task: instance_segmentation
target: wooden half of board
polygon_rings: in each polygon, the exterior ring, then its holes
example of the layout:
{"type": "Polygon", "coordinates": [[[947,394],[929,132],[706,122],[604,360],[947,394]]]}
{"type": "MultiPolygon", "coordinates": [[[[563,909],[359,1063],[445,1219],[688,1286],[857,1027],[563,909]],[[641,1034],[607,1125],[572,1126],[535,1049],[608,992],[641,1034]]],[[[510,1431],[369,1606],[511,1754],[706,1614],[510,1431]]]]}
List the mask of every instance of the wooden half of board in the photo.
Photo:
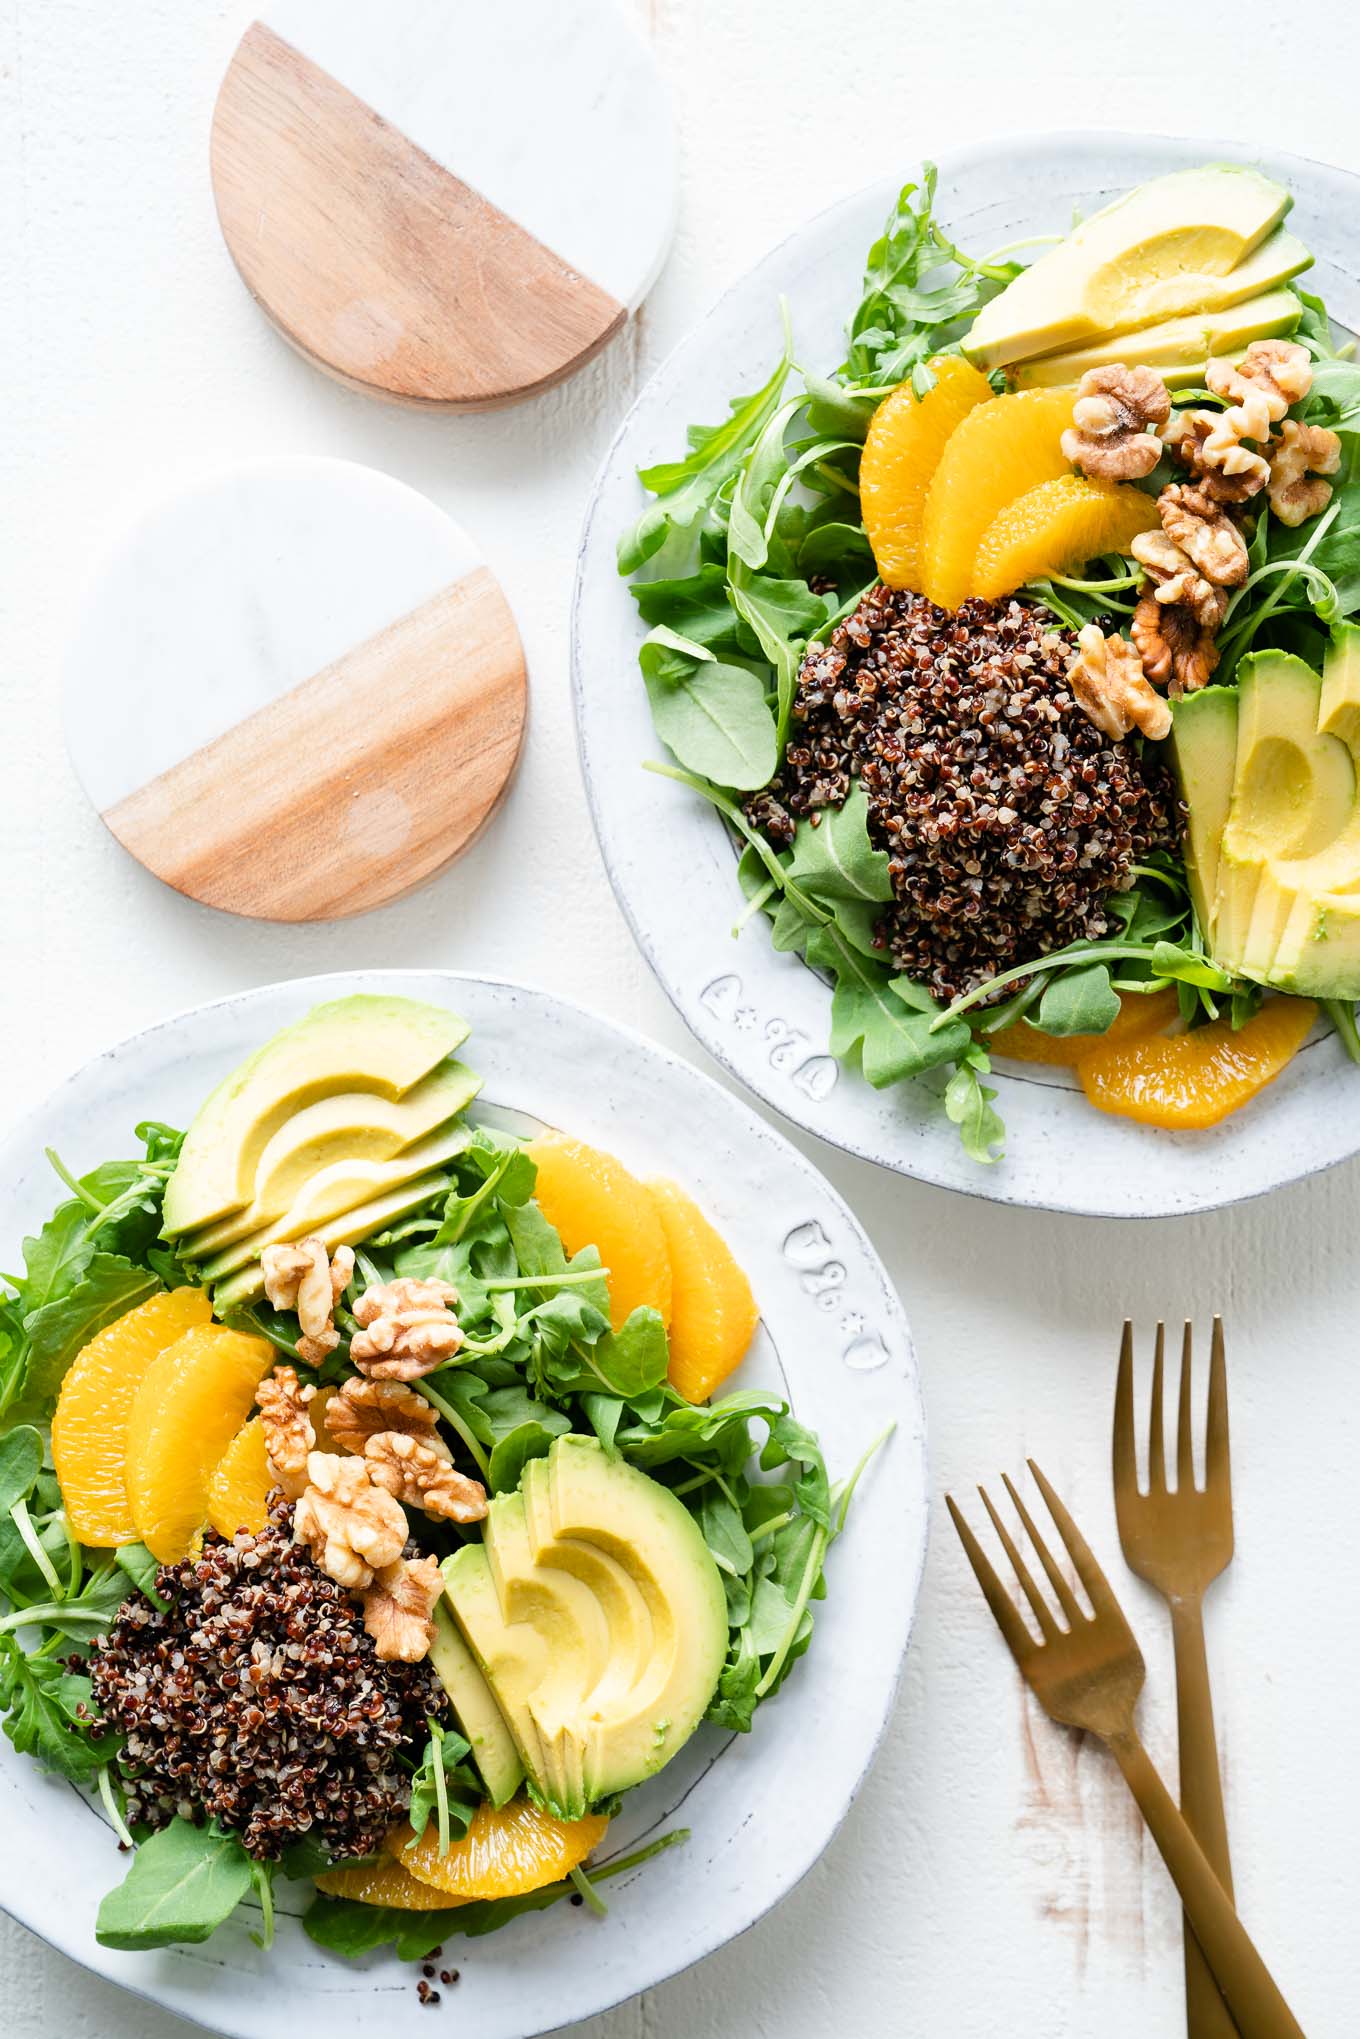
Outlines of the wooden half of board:
{"type": "Polygon", "coordinates": [[[482,565],[106,810],[102,817],[119,841],[159,879],[201,902],[237,914],[282,921],[327,919],[359,913],[404,896],[461,854],[483,827],[506,788],[520,749],[526,713],[526,679],[520,641],[505,598],[488,568],[482,565]]]}
{"type": "MultiPolygon", "coordinates": [[[[659,266],[670,233],[670,198],[664,187],[647,213],[616,197],[633,135],[601,131],[609,112],[583,104],[574,128],[552,131],[570,76],[548,97],[534,67],[555,62],[555,32],[535,29],[536,0],[449,9],[443,0],[386,0],[382,8],[338,5],[336,0],[292,0],[246,30],[221,85],[212,128],[211,173],[222,231],[243,280],[282,334],[311,362],[356,390],[413,406],[493,408],[552,386],[582,366],[617,332],[659,266]],[[569,245],[559,247],[497,200],[497,190],[569,245]],[[501,128],[479,129],[475,114],[484,100],[499,108],[501,128]],[[461,173],[458,151],[465,145],[481,182],[461,173]],[[611,206],[619,213],[618,235],[600,239],[611,206]],[[440,108],[440,66],[447,67],[447,106],[440,108]],[[607,279],[583,265],[598,251],[607,279]],[[432,144],[427,148],[401,125],[404,117],[432,144]]],[[[606,33],[595,0],[581,0],[580,31],[563,44],[559,70],[582,61],[581,35],[606,33]]],[[[635,170],[656,178],[655,150],[635,170]]],[[[579,2],[553,16],[566,27],[579,2]]],[[[627,102],[626,130],[642,112],[627,102]]]]}

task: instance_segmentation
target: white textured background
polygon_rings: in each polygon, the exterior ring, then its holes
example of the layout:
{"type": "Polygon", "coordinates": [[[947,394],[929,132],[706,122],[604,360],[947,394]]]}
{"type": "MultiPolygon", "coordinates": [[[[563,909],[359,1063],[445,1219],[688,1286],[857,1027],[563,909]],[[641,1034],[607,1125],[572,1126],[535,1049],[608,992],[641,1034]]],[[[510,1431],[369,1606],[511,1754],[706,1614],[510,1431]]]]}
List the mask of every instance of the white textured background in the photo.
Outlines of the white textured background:
{"type": "MultiPolygon", "coordinates": [[[[1216,129],[1360,167],[1352,82],[1360,65],[1360,14],[1327,0],[1302,25],[1272,0],[1244,0],[1210,20],[1164,0],[1131,9],[868,0],[634,0],[674,86],[683,145],[682,210],[674,255],[639,324],[575,381],[528,408],[458,421],[392,411],[339,391],[286,351],[245,296],[216,233],[206,170],[208,115],[248,0],[0,0],[0,617],[0,892],[4,948],[0,1115],[17,1113],[95,1049],[167,1011],[248,984],[349,963],[454,965],[529,977],[694,1051],[636,957],[596,857],[576,769],[568,702],[566,622],[576,535],[592,470],[638,381],[722,287],[811,210],[928,152],[1002,132],[1068,125],[1216,129]],[[297,932],[220,919],[163,890],[120,852],[82,801],[62,752],[55,687],[65,631],[90,550],[144,491],[236,454],[290,450],[367,459],[428,491],[480,535],[514,602],[531,658],[534,708],[525,765],[499,822],[459,867],[412,900],[364,920],[297,932]]],[[[1117,1568],[1105,1456],[1118,1319],[1224,1310],[1230,1325],[1239,1556],[1210,1611],[1241,1903],[1312,2039],[1355,2032],[1360,1953],[1355,1927],[1359,1634],[1351,1576],[1360,1399],[1354,1376],[1355,1165],[1242,1210],[1173,1225],[1100,1225],[999,1210],[894,1180],[819,1152],[879,1243],[914,1318],[932,1423],[937,1493],[1039,1455],[1117,1568]]],[[[938,1528],[900,1707],[874,1776],[824,1863],[775,1916],[697,1971],[578,2031],[581,2039],[817,2039],[844,2033],[935,2039],[1144,2039],[1181,2032],[1178,1923],[1165,1879],[1104,1760],[1028,1713],[951,1537],[938,1528]]],[[[0,2030],[16,2039],[167,2039],[190,2028],[118,1993],[0,1920],[0,2030]]],[[[1128,1582],[1153,1677],[1145,1719],[1155,1751],[1170,1764],[1169,1657],[1159,1608],[1128,1582]]],[[[894,1553],[860,1553],[896,1591],[894,1553]]]]}

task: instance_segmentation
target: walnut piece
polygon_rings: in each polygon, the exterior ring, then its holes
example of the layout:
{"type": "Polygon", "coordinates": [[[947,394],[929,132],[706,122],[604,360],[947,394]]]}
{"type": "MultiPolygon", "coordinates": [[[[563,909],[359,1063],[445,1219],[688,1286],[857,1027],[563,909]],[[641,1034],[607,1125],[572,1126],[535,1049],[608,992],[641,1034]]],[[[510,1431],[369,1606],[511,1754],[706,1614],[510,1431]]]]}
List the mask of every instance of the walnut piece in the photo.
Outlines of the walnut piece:
{"type": "Polygon", "coordinates": [[[296,1311],[299,1322],[298,1356],[307,1364],[318,1366],[340,1341],[333,1322],[334,1309],[354,1273],[354,1251],[349,1246],[338,1247],[333,1259],[329,1259],[323,1242],[315,1237],[265,1246],[260,1258],[267,1298],[276,1309],[296,1311]]]}
{"type": "Polygon", "coordinates": [[[439,1367],[460,1348],[464,1337],[451,1311],[459,1296],[451,1284],[435,1279],[404,1278],[366,1288],[354,1305],[354,1316],[363,1329],[351,1340],[351,1359],[370,1379],[412,1380],[439,1367]]]}
{"type": "Polygon", "coordinates": [[[1159,739],[1167,735],[1172,724],[1169,708],[1148,682],[1137,649],[1117,635],[1106,638],[1097,624],[1086,625],[1078,636],[1079,650],[1068,671],[1067,682],[1078,704],[1098,729],[1115,741],[1137,728],[1148,738],[1159,739]]]}
{"type": "Polygon", "coordinates": [[[1306,347],[1282,338],[1253,341],[1239,364],[1224,358],[1211,359],[1205,366],[1205,385],[1210,391],[1241,407],[1246,415],[1257,421],[1266,420],[1267,430],[1244,430],[1242,435],[1264,440],[1268,436],[1268,425],[1282,421],[1290,407],[1308,395],[1312,382],[1312,359],[1306,347]]]}
{"type": "Polygon", "coordinates": [[[1163,433],[1164,440],[1181,465],[1189,469],[1198,492],[1212,502],[1242,504],[1260,493],[1269,480],[1269,464],[1264,456],[1244,446],[1235,430],[1223,428],[1223,414],[1202,409],[1177,413],[1163,433]]]}
{"type": "Polygon", "coordinates": [[[295,1504],[293,1540],[308,1546],[315,1561],[340,1585],[355,1590],[369,1586],[375,1572],[396,1562],[407,1540],[407,1521],[401,1506],[391,1494],[371,1482],[364,1460],[313,1451],[307,1459],[308,1486],[295,1504]]]}
{"type": "Polygon", "coordinates": [[[1114,364],[1087,371],[1080,381],[1071,426],[1061,437],[1063,455],[1090,477],[1114,481],[1134,480],[1150,474],[1161,456],[1162,445],[1159,433],[1170,417],[1170,401],[1164,381],[1153,369],[1114,364]]]}
{"type": "Polygon", "coordinates": [[[379,1570],[363,1598],[364,1627],[375,1642],[377,1658],[384,1661],[418,1662],[427,1655],[435,1635],[432,1613],[444,1585],[439,1567],[433,1558],[399,1559],[379,1570]]]}
{"type": "Polygon", "coordinates": [[[1271,453],[1269,499],[1272,510],[1282,523],[1293,529],[1322,511],[1331,499],[1332,485],[1319,477],[1337,473],[1341,459],[1341,442],[1337,433],[1327,428],[1287,420],[1271,453]]]}
{"type": "Polygon", "coordinates": [[[1201,575],[1217,587],[1239,586],[1247,577],[1250,568],[1247,548],[1241,532],[1219,504],[1195,489],[1174,483],[1162,490],[1157,503],[1165,535],[1186,554],[1201,575]]]}
{"type": "Polygon", "coordinates": [[[488,1501],[484,1487],[456,1470],[440,1445],[424,1442],[406,1433],[390,1432],[369,1437],[364,1448],[364,1462],[371,1480],[405,1504],[423,1509],[427,1514],[462,1523],[482,1520],[488,1513],[488,1501]]]}
{"type": "Polygon", "coordinates": [[[1168,687],[1173,699],[1203,687],[1216,669],[1221,654],[1213,638],[1222,616],[1212,622],[1202,622],[1187,603],[1163,605],[1152,590],[1143,593],[1132,619],[1131,634],[1149,681],[1168,687]]]}
{"type": "Polygon", "coordinates": [[[351,1378],[331,1397],[326,1410],[326,1428],[333,1439],[345,1449],[362,1455],[367,1439],[382,1432],[408,1434],[436,1446],[437,1412],[418,1392],[401,1382],[351,1378]]]}
{"type": "Polygon", "coordinates": [[[292,1498],[298,1500],[308,1484],[307,1463],[316,1441],[307,1405],[316,1393],[314,1385],[303,1387],[294,1368],[279,1364],[257,1387],[255,1399],[260,1409],[269,1470],[275,1482],[292,1498]]]}
{"type": "Polygon", "coordinates": [[[1222,592],[1200,574],[1187,554],[1162,530],[1137,534],[1131,544],[1132,556],[1144,567],[1157,601],[1165,605],[1182,603],[1189,605],[1207,628],[1218,629],[1227,604],[1222,592]]]}

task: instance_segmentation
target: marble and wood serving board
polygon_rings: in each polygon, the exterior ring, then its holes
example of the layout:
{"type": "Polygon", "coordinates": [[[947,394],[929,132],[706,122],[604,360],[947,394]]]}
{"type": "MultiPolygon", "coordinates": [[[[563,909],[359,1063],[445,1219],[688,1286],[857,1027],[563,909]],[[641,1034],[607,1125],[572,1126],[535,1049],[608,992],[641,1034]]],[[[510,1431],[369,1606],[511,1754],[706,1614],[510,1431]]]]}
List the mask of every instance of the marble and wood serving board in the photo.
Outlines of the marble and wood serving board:
{"type": "Polygon", "coordinates": [[[607,0],[319,0],[278,0],[243,36],[222,82],[212,127],[211,172],[222,231],[242,278],[283,335],[311,361],[358,391],[410,404],[480,410],[545,389],[578,369],[616,333],[651,285],[670,241],[675,205],[676,153],[668,96],[652,56],[607,0]]]}
{"type": "Polygon", "coordinates": [[[80,613],[66,664],[65,709],[68,750],[83,787],[113,834],[156,877],[198,901],[237,914],[289,922],[348,916],[401,898],[466,850],[501,798],[518,757],[528,700],[519,633],[500,586],[467,533],[426,497],[388,476],[343,460],[282,458],[245,463],[210,476],[143,516],[105,561],[80,613]]]}

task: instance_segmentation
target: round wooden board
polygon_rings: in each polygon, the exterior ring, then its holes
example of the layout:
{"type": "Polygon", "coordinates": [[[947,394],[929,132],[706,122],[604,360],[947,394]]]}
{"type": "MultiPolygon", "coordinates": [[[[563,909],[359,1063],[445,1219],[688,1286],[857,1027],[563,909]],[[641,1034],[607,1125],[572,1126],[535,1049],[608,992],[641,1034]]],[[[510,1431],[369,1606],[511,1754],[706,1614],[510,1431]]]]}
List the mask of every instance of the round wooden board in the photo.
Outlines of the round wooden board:
{"type": "Polygon", "coordinates": [[[106,559],[79,617],[65,667],[67,747],[83,787],[114,835],[149,871],[190,898],[236,914],[285,922],[344,917],[391,902],[421,884],[467,849],[503,795],[518,757],[528,700],[519,634],[501,588],[467,534],[422,494],[382,473],[338,459],[282,458],[245,463],[209,477],[145,515],[106,559]]]}
{"type": "Polygon", "coordinates": [[[220,89],[212,130],[212,179],[222,231],[244,281],[284,336],[315,364],[357,390],[401,403],[472,409],[496,407],[549,387],[579,369],[620,327],[655,279],[671,237],[676,195],[676,146],[668,95],[651,55],[608,0],[295,0],[278,0],[242,37],[220,89]]]}

